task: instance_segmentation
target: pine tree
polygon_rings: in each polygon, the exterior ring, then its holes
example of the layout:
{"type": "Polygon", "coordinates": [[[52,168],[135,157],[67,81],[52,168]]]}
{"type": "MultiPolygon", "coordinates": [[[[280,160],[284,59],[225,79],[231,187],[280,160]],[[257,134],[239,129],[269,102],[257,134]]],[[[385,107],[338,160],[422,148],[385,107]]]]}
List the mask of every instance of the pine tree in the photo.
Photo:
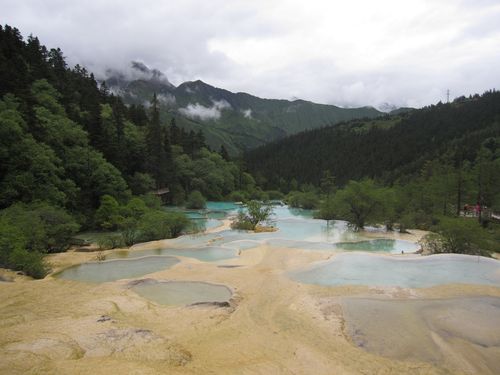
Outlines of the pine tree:
{"type": "Polygon", "coordinates": [[[176,124],[176,122],[175,118],[172,118],[170,124],[170,138],[171,144],[178,145],[182,144],[181,143],[181,133],[179,128],[176,124]]]}
{"type": "Polygon", "coordinates": [[[228,153],[224,145],[221,145],[220,148],[219,154],[221,155],[224,160],[229,161],[230,161],[230,158],[228,153]]]}
{"type": "Polygon", "coordinates": [[[163,140],[164,139],[161,127],[157,95],[155,93],[151,102],[151,117],[147,127],[146,138],[147,152],[148,150],[147,161],[147,170],[152,175],[156,182],[157,188],[165,187],[166,181],[166,158],[163,140]]]}

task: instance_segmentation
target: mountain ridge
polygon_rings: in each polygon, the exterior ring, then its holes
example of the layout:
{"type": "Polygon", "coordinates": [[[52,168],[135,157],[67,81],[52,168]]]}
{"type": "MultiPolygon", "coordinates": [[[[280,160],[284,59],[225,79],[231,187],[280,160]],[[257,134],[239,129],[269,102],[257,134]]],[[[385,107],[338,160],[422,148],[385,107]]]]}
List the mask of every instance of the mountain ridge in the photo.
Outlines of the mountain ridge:
{"type": "Polygon", "coordinates": [[[350,180],[359,180],[365,178],[379,179],[388,185],[418,176],[428,161],[441,159],[445,160],[452,159],[455,164],[471,163],[476,159],[482,146],[489,138],[500,140],[500,92],[488,91],[481,95],[457,98],[453,102],[445,104],[440,103],[419,109],[410,110],[370,120],[356,120],[318,129],[307,130],[257,148],[246,153],[245,162],[251,172],[260,175],[266,189],[280,189],[285,192],[288,188],[281,185],[294,179],[300,184],[310,184],[318,186],[321,182],[324,171],[329,171],[335,176],[337,184],[344,185],[350,180]]]}
{"type": "Polygon", "coordinates": [[[201,80],[187,81],[176,86],[170,83],[165,75],[157,70],[147,67],[144,63],[132,62],[131,74],[110,69],[104,80],[111,91],[122,97],[125,103],[148,106],[150,100],[155,92],[159,98],[162,121],[169,122],[174,117],[178,124],[188,130],[203,131],[209,145],[216,150],[223,144],[230,154],[234,155],[301,131],[332,125],[345,121],[362,118],[376,118],[385,114],[372,107],[344,108],[333,105],[316,103],[301,99],[292,100],[282,99],[266,99],[244,92],[234,92],[213,86],[201,80]]]}

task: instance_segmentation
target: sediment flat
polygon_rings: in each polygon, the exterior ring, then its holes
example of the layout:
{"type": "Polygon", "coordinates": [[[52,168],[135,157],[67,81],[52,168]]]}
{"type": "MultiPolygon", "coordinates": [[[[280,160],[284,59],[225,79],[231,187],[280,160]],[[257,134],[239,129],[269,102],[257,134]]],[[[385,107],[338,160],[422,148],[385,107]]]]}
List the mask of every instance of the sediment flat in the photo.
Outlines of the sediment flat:
{"type": "MultiPolygon", "coordinates": [[[[359,345],[349,330],[349,312],[345,305],[345,298],[382,298],[390,300],[429,300],[480,296],[500,298],[500,287],[476,285],[450,285],[419,289],[388,287],[345,286],[333,287],[300,284],[291,280],[286,273],[309,264],[334,257],[334,253],[264,246],[242,251],[238,258],[207,263],[185,257],[171,268],[146,275],[155,280],[200,281],[229,286],[234,293],[229,306],[164,306],[143,298],[127,287],[130,279],[97,284],[58,279],[51,276],[35,281],[3,271],[14,278],[14,282],[0,282],[0,374],[82,374],[136,373],[145,374],[449,374],[474,373],[494,374],[478,357],[464,356],[471,327],[469,323],[465,344],[447,346],[448,360],[420,357],[390,356],[375,352],[359,345]]],[[[69,252],[51,255],[49,259],[55,271],[92,259],[96,254],[69,252]]],[[[159,242],[135,246],[137,250],[158,247],[159,242]]],[[[431,324],[425,327],[432,333],[431,324]]]]}

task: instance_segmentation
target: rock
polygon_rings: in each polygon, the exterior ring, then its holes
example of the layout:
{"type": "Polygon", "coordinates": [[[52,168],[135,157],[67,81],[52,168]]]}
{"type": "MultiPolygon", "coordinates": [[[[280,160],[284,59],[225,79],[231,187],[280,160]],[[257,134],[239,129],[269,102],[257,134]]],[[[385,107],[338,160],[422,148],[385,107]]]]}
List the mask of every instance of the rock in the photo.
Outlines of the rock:
{"type": "Polygon", "coordinates": [[[12,277],[5,275],[0,275],[0,282],[12,282],[14,281],[12,277]]]}
{"type": "Polygon", "coordinates": [[[223,301],[225,302],[196,302],[189,305],[190,306],[211,306],[218,307],[222,308],[231,307],[230,303],[227,301],[223,301]]]}
{"type": "Polygon", "coordinates": [[[99,321],[99,323],[108,321],[112,320],[112,318],[106,315],[101,315],[101,316],[97,321],[98,323],[99,321]]]}
{"type": "Polygon", "coordinates": [[[86,350],[85,357],[106,357],[108,356],[133,360],[166,362],[168,364],[174,366],[183,366],[192,360],[191,353],[185,349],[177,345],[171,343],[163,337],[156,334],[150,330],[138,328],[130,328],[128,329],[113,329],[102,332],[96,335],[85,337],[79,340],[81,346],[86,350]]]}
{"type": "Polygon", "coordinates": [[[34,353],[32,354],[43,356],[53,360],[74,359],[78,359],[82,357],[84,353],[84,351],[77,343],[72,340],[68,340],[48,337],[49,338],[40,338],[27,343],[21,343],[8,345],[7,348],[10,351],[20,351],[34,353]]]}

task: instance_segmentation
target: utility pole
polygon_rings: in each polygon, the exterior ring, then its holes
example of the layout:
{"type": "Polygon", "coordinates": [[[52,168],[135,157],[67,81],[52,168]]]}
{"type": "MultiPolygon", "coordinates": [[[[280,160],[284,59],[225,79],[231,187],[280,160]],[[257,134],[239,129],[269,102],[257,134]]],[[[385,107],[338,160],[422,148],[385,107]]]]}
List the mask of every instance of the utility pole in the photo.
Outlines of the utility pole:
{"type": "Polygon", "coordinates": [[[450,91],[451,90],[447,89],[447,103],[449,103],[450,91]]]}

